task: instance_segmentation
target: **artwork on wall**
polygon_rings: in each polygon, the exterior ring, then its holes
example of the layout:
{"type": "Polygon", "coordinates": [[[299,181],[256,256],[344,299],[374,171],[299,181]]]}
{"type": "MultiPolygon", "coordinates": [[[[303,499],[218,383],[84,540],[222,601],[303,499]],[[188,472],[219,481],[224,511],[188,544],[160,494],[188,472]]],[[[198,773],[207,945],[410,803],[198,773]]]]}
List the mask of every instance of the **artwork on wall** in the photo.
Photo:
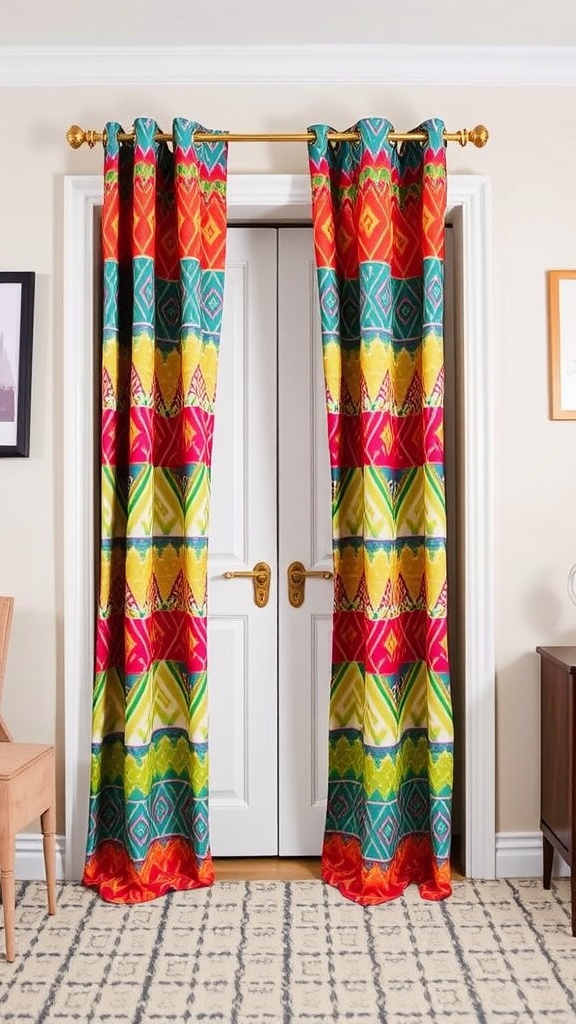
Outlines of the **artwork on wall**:
{"type": "Polygon", "coordinates": [[[29,456],[32,353],[35,274],[31,272],[0,272],[0,456],[29,456]]]}
{"type": "Polygon", "coordinates": [[[548,274],[550,381],[550,418],[555,420],[568,419],[576,419],[576,270],[550,270],[548,274]]]}

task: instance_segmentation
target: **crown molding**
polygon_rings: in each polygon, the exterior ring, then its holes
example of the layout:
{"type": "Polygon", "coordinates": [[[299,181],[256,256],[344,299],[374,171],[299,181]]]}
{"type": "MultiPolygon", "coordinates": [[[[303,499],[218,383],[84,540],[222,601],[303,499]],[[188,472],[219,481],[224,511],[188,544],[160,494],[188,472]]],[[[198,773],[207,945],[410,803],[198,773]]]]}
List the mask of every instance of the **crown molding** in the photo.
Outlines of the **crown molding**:
{"type": "Polygon", "coordinates": [[[397,85],[576,86],[576,46],[434,46],[412,45],[306,45],[277,46],[0,46],[0,87],[107,85],[327,84],[331,83],[397,85]]]}

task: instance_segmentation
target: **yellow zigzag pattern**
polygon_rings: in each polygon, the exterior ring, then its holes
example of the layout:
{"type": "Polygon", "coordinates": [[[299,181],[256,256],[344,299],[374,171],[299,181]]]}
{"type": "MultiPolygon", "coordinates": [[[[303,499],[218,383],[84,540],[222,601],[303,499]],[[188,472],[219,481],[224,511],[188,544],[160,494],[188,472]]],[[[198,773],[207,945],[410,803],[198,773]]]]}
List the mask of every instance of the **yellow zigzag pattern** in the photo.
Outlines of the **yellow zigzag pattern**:
{"type": "Polygon", "coordinates": [[[430,738],[433,742],[444,743],[452,742],[453,736],[453,726],[451,702],[450,695],[447,691],[441,678],[430,669],[428,677],[427,697],[428,709],[428,727],[430,738]]]}
{"type": "MultiPolygon", "coordinates": [[[[158,595],[157,607],[168,601],[176,580],[181,576],[186,579],[191,589],[195,604],[200,608],[205,604],[207,555],[207,545],[198,546],[190,545],[179,546],[168,544],[164,546],[128,547],[126,554],[126,578],[130,580],[130,589],[135,603],[126,609],[128,615],[135,612],[138,617],[151,612],[151,581],[158,595]]],[[[118,577],[117,570],[122,561],[122,552],[113,550],[103,553],[101,569],[101,607],[105,609],[111,600],[111,588],[118,577]]]]}
{"type": "Polygon", "coordinates": [[[323,348],[328,410],[335,413],[340,407],[343,384],[354,406],[360,408],[387,410],[396,415],[401,412],[415,375],[421,377],[424,405],[441,405],[441,398],[438,394],[437,383],[443,368],[443,338],[436,333],[430,332],[423,336],[421,350],[411,351],[405,348],[394,347],[388,338],[373,337],[361,341],[359,349],[341,349],[338,342],[327,340],[323,348]],[[383,390],[384,380],[388,386],[383,390]]]}
{"type": "Polygon", "coordinates": [[[203,378],[206,394],[211,407],[214,405],[216,392],[218,357],[218,349],[212,342],[193,333],[183,335],[182,342],[182,380],[184,394],[187,398],[193,390],[195,378],[199,370],[203,378]]]}
{"type": "Polygon", "coordinates": [[[370,606],[373,611],[380,611],[380,618],[396,616],[405,600],[405,594],[414,607],[423,606],[430,615],[438,617],[445,615],[446,552],[444,545],[432,548],[414,547],[407,544],[399,548],[386,549],[380,546],[370,550],[343,543],[334,553],[334,563],[335,573],[340,579],[346,602],[352,605],[362,585],[366,586],[370,606]],[[385,594],[387,599],[385,608],[381,608],[385,594]]]}
{"type": "Polygon", "coordinates": [[[430,465],[413,467],[395,475],[388,475],[377,466],[356,467],[343,470],[335,480],[334,491],[333,525],[336,539],[351,537],[363,537],[376,540],[391,540],[401,537],[423,536],[440,538],[446,536],[446,516],[443,498],[443,480],[436,467],[430,465]]]}
{"type": "Polygon", "coordinates": [[[102,742],[105,735],[123,733],[125,725],[125,693],[123,684],[116,669],[111,668],[105,672],[96,674],[95,678],[93,696],[93,743],[98,744],[102,742]]]}
{"type": "Polygon", "coordinates": [[[342,734],[331,746],[330,758],[331,768],[337,778],[354,779],[363,784],[367,799],[374,798],[382,802],[394,795],[406,778],[417,777],[428,779],[431,794],[439,794],[451,787],[453,772],[453,759],[450,751],[441,751],[437,757],[430,757],[427,736],[406,737],[394,754],[384,751],[377,759],[365,753],[360,738],[350,739],[342,734]]]}
{"type": "Polygon", "coordinates": [[[359,663],[352,662],[334,667],[330,709],[330,730],[351,729],[361,729],[367,746],[390,746],[396,743],[406,729],[427,728],[433,742],[449,742],[451,738],[451,717],[448,703],[443,699],[444,687],[441,679],[427,669],[423,662],[410,666],[404,679],[399,681],[396,696],[383,676],[363,672],[359,663]]]}
{"type": "Polygon", "coordinates": [[[361,728],[363,715],[364,693],[364,674],[357,662],[349,662],[333,668],[330,708],[330,730],[345,728],[356,729],[361,728]]]}
{"type": "Polygon", "coordinates": [[[208,789],[208,756],[197,749],[192,751],[187,736],[181,736],[177,738],[162,736],[155,743],[147,757],[137,757],[127,752],[121,740],[107,745],[91,757],[91,792],[96,795],[104,784],[119,780],[127,793],[137,792],[144,797],[148,797],[155,782],[167,776],[180,778],[186,781],[194,779],[194,787],[197,796],[208,789]]]}
{"type": "Polygon", "coordinates": [[[93,700],[93,743],[101,743],[106,735],[125,733],[127,744],[136,746],[150,742],[153,732],[168,727],[186,730],[193,742],[206,742],[208,737],[208,710],[206,698],[206,673],[201,673],[195,684],[195,692],[189,697],[187,683],[176,667],[169,662],[157,662],[151,671],[142,675],[127,694],[117,671],[113,669],[96,675],[93,700]]]}

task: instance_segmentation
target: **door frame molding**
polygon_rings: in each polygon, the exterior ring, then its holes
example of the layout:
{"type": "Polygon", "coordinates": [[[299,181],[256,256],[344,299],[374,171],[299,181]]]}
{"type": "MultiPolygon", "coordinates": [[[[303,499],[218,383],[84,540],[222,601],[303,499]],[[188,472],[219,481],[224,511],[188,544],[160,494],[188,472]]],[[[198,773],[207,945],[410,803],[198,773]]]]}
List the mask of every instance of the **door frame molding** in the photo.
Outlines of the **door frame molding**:
{"type": "MultiPolygon", "coordinates": [[[[490,273],[491,253],[490,218],[490,180],[486,176],[448,175],[448,215],[456,224],[456,245],[460,252],[464,421],[463,426],[466,464],[464,504],[465,652],[465,873],[471,877],[495,877],[495,694],[493,472],[493,401],[490,273]]],[[[93,671],[94,499],[91,476],[85,470],[92,464],[94,448],[93,346],[80,343],[93,337],[95,212],[102,203],[102,176],[66,176],[64,180],[63,346],[63,445],[64,659],[66,878],[78,879],[82,873],[88,812],[92,675],[93,671]]],[[[310,222],[309,175],[230,175],[228,183],[228,221],[310,222]]]]}

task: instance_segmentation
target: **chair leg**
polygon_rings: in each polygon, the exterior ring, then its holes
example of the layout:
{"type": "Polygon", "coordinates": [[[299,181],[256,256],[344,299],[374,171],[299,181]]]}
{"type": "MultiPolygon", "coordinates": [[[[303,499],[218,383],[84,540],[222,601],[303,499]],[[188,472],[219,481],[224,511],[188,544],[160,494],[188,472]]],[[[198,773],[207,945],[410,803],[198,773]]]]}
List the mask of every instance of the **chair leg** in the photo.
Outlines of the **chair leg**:
{"type": "Polygon", "coordinates": [[[6,959],[10,964],[15,961],[15,936],[14,931],[15,897],[14,869],[15,853],[15,837],[11,835],[4,835],[0,843],[0,871],[5,937],[6,959]]]}
{"type": "Polygon", "coordinates": [[[56,913],[56,873],[55,850],[55,812],[53,803],[41,816],[41,828],[43,836],[43,849],[47,889],[48,907],[48,912],[51,916],[56,913]]]}

